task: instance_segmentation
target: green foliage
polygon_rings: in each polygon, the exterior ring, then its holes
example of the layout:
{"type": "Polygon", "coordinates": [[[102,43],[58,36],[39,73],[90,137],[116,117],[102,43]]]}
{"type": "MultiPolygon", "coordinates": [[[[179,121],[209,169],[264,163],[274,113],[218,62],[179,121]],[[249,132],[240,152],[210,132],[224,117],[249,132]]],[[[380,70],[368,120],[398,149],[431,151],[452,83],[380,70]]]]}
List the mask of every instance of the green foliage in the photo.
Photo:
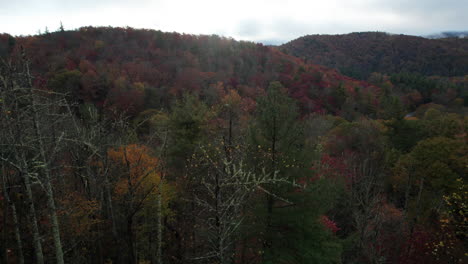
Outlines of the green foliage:
{"type": "MultiPolygon", "coordinates": [[[[335,186],[325,180],[311,183],[304,189],[287,185],[279,186],[269,186],[269,190],[275,196],[267,196],[265,201],[257,208],[256,213],[260,217],[258,221],[264,227],[261,227],[264,246],[263,251],[263,263],[340,263],[341,245],[332,232],[326,229],[320,221],[320,216],[330,209],[336,196],[335,186]]],[[[253,155],[256,164],[264,164],[268,170],[278,170],[279,174],[287,177],[292,181],[304,180],[308,182],[311,176],[308,167],[311,162],[312,151],[306,151],[308,147],[304,145],[303,125],[298,122],[297,108],[293,100],[286,95],[283,85],[273,81],[270,85],[266,95],[258,100],[255,121],[251,128],[253,155]]]]}
{"type": "Polygon", "coordinates": [[[394,35],[381,32],[359,32],[341,35],[311,35],[302,37],[282,45],[281,49],[292,55],[329,67],[339,69],[342,73],[352,77],[365,80],[374,72],[394,74],[401,72],[418,72],[423,75],[460,76],[466,74],[467,69],[465,52],[468,48],[468,40],[455,38],[445,39],[433,39],[404,35],[394,35]]]}
{"type": "Polygon", "coordinates": [[[278,82],[272,82],[268,88],[266,96],[259,98],[257,105],[257,117],[253,134],[260,143],[265,146],[271,146],[276,141],[280,141],[285,142],[283,146],[277,146],[278,150],[288,144],[284,138],[290,137],[290,132],[295,132],[297,127],[296,120],[298,116],[298,109],[294,100],[288,97],[283,86],[278,82]]]}
{"type": "Polygon", "coordinates": [[[99,115],[100,115],[98,110],[94,104],[84,103],[85,104],[80,104],[78,108],[78,113],[82,120],[84,124],[92,126],[96,125],[99,121],[99,115]]]}
{"type": "Polygon", "coordinates": [[[162,123],[167,123],[168,116],[163,113],[163,112],[153,109],[149,109],[139,113],[139,115],[132,121],[134,122],[134,126],[137,130],[137,134],[141,137],[145,137],[148,136],[150,137],[154,135],[152,135],[155,131],[155,127],[159,125],[163,125],[167,126],[167,124],[161,124],[162,119],[160,119],[164,116],[163,120],[167,121],[162,123]]]}
{"type": "Polygon", "coordinates": [[[405,110],[403,105],[401,101],[398,97],[394,96],[386,95],[388,96],[384,96],[381,100],[381,107],[378,117],[384,119],[388,120],[395,119],[401,119],[403,118],[405,114],[405,110]]]}
{"type": "Polygon", "coordinates": [[[443,105],[432,103],[427,103],[429,104],[424,104],[418,107],[414,112],[414,116],[418,118],[423,118],[426,112],[430,109],[434,109],[439,111],[440,112],[447,112],[446,107],[443,106],[443,105]]]}
{"type": "Polygon", "coordinates": [[[398,120],[392,120],[385,123],[388,129],[386,133],[392,146],[398,150],[404,152],[408,152],[421,140],[427,137],[427,131],[426,131],[423,123],[419,120],[409,120],[402,119],[398,120]]]}
{"type": "Polygon", "coordinates": [[[430,137],[436,137],[436,136],[453,138],[457,135],[463,134],[464,132],[463,122],[460,117],[456,114],[450,113],[452,114],[445,114],[435,109],[431,108],[425,113],[423,121],[425,129],[430,137]]]}
{"type": "Polygon", "coordinates": [[[325,146],[329,154],[336,156],[340,156],[347,152],[365,155],[375,153],[383,154],[384,149],[386,142],[381,130],[382,128],[379,122],[372,120],[363,119],[355,122],[345,122],[341,123],[330,131],[325,139],[325,146]]]}
{"type": "Polygon", "coordinates": [[[323,179],[307,185],[306,189],[298,189],[291,188],[289,193],[284,196],[293,204],[285,204],[283,201],[278,203],[284,204],[274,211],[273,218],[272,229],[268,234],[273,242],[271,249],[265,252],[264,263],[338,263],[342,263],[340,258],[342,249],[341,243],[331,230],[328,230],[320,220],[320,217],[326,214],[333,206],[340,191],[339,187],[334,184],[330,181],[323,179]]]}
{"type": "Polygon", "coordinates": [[[343,83],[341,82],[340,82],[337,88],[332,91],[332,96],[336,101],[337,106],[340,110],[346,100],[347,96],[345,88],[343,83]]]}
{"type": "Polygon", "coordinates": [[[181,166],[190,155],[197,144],[207,135],[202,132],[205,132],[207,128],[207,122],[211,116],[208,108],[204,103],[200,101],[196,95],[185,94],[182,99],[177,101],[174,105],[170,115],[168,124],[171,132],[171,142],[168,147],[169,155],[178,166],[181,166]]]}
{"type": "Polygon", "coordinates": [[[436,208],[441,201],[444,194],[448,194],[455,191],[459,185],[458,178],[467,172],[460,161],[467,154],[466,149],[460,141],[443,137],[436,137],[423,140],[417,143],[410,153],[401,156],[394,169],[394,186],[402,192],[408,192],[408,210],[417,218],[421,213],[426,217],[430,210],[436,208]]]}
{"type": "Polygon", "coordinates": [[[12,52],[16,44],[16,39],[12,36],[8,34],[2,33],[0,33],[0,58],[7,58],[12,52]]]}
{"type": "Polygon", "coordinates": [[[170,104],[168,103],[170,102],[172,98],[168,92],[168,88],[163,86],[158,88],[152,87],[147,87],[145,90],[144,104],[146,109],[152,108],[153,109],[168,109],[170,104]]]}
{"type": "Polygon", "coordinates": [[[82,73],[78,70],[72,70],[70,71],[66,70],[62,70],[53,75],[53,76],[49,81],[48,85],[53,91],[67,95],[67,99],[73,102],[79,101],[80,97],[80,91],[82,87],[81,81],[82,73]]]}
{"type": "Polygon", "coordinates": [[[466,221],[467,221],[468,209],[467,200],[468,202],[468,186],[464,182],[463,178],[456,179],[458,187],[447,195],[444,195],[444,201],[446,205],[446,210],[445,215],[446,219],[442,220],[444,223],[454,229],[456,236],[462,241],[466,241],[466,237],[468,233],[468,227],[466,221]]]}
{"type": "MultiPolygon", "coordinates": [[[[0,33],[0,56],[7,59],[0,64],[0,129],[2,174],[7,175],[2,196],[9,190],[13,204],[4,203],[2,240],[12,262],[18,254],[13,242],[17,231],[21,241],[31,238],[30,206],[37,208],[39,235],[43,238],[47,264],[53,260],[50,243],[47,193],[36,184],[43,175],[35,173],[46,163],[30,161],[37,158],[37,138],[28,127],[38,120],[40,128],[46,126],[42,138],[50,146],[51,181],[60,213],[60,225],[67,262],[102,263],[108,259],[114,263],[161,263],[155,257],[157,248],[163,245],[163,262],[179,264],[188,262],[215,263],[218,257],[225,263],[413,263],[400,258],[398,252],[420,255],[414,259],[428,259],[427,251],[438,257],[452,254],[447,236],[457,237],[459,253],[466,238],[466,185],[467,164],[466,133],[468,125],[464,103],[468,102],[468,77],[429,77],[424,74],[439,72],[449,75],[466,71],[466,61],[426,51],[435,43],[451,54],[459,53],[451,43],[375,33],[358,33],[339,37],[327,36],[301,39],[290,44],[295,49],[306,48],[308,52],[328,52],[309,60],[331,65],[369,82],[359,81],[340,75],[337,71],[312,64],[282,53],[273,47],[216,36],[201,36],[126,28],[85,28],[65,31],[61,24],[59,31],[38,36],[16,37],[0,33]],[[65,93],[72,112],[61,102],[35,117],[30,114],[31,104],[23,92],[31,80],[35,86],[31,93],[45,100],[65,93]],[[267,181],[249,189],[232,173],[239,161],[249,180],[265,174],[278,175],[279,181],[267,181]],[[15,72],[7,65],[23,56],[16,42],[30,54],[31,72],[15,72]],[[428,248],[414,233],[417,228],[426,234],[449,231],[428,248]],[[25,179],[33,179],[30,202],[26,200],[25,179]],[[214,249],[227,255],[194,259],[214,249]],[[12,204],[17,206],[18,224],[14,223],[12,204]],[[215,240],[226,244],[207,245],[215,240]],[[357,44],[371,37],[371,43],[357,44]],[[11,159],[24,161],[14,165],[11,159]]],[[[31,257],[33,244],[24,243],[25,257],[31,257]]],[[[466,42],[460,40],[461,51],[466,42]]]]}
{"type": "Polygon", "coordinates": [[[269,87],[266,95],[258,99],[255,120],[250,128],[251,144],[253,151],[257,153],[259,159],[263,160],[262,164],[265,164],[270,171],[281,170],[286,167],[294,167],[296,161],[302,154],[301,150],[303,135],[303,128],[297,120],[298,116],[298,110],[295,101],[288,97],[283,86],[278,82],[272,82],[269,87]]]}

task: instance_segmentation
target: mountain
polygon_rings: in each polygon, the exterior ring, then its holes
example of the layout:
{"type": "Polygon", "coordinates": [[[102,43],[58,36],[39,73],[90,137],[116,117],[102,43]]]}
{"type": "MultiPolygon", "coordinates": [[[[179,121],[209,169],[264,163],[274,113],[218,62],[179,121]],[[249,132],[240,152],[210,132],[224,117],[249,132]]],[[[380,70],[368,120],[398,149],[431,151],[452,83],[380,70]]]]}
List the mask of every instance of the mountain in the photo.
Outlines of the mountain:
{"type": "Polygon", "coordinates": [[[468,31],[447,31],[435,34],[433,34],[426,37],[428,38],[436,39],[445,38],[468,38],[468,31]]]}
{"type": "Polygon", "coordinates": [[[364,32],[339,35],[311,35],[298,38],[279,47],[280,50],[288,54],[302,58],[308,62],[314,63],[337,69],[342,73],[360,79],[367,79],[372,72],[377,72],[389,74],[403,72],[416,72],[426,76],[436,75],[443,76],[462,76],[468,74],[468,38],[460,38],[431,39],[420,37],[404,35],[397,35],[379,32],[364,32]]]}
{"type": "Polygon", "coordinates": [[[302,115],[318,112],[339,115],[351,120],[363,114],[373,118],[387,117],[386,101],[391,97],[397,98],[404,109],[413,110],[421,104],[431,102],[446,105],[458,98],[463,98],[468,104],[468,96],[465,91],[466,80],[460,77],[455,80],[406,74],[390,78],[376,75],[367,82],[343,75],[337,69],[354,76],[366,76],[373,72],[389,73],[402,71],[435,70],[447,63],[457,72],[466,74],[468,65],[466,55],[453,58],[445,54],[466,53],[465,40],[432,40],[416,37],[390,35],[382,33],[362,33],[332,36],[309,36],[291,42],[279,48],[212,35],[192,35],[131,28],[83,27],[78,30],[54,32],[40,35],[15,38],[6,34],[0,35],[0,56],[15,57],[23,47],[34,71],[36,86],[68,93],[78,103],[90,103],[106,109],[114,108],[134,116],[148,109],[167,109],[185,93],[196,93],[202,100],[215,105],[229,89],[236,89],[240,96],[253,102],[262,94],[271,82],[278,81],[287,89],[288,95],[298,102],[302,115]],[[430,54],[424,46],[432,47],[438,42],[440,54],[434,62],[423,63],[427,58],[424,54],[430,54]],[[325,51],[326,56],[317,55],[318,61],[294,57],[305,51],[310,52],[325,51]],[[448,49],[458,42],[460,49],[448,49]]]}
{"type": "Polygon", "coordinates": [[[129,104],[133,104],[131,113],[136,114],[144,109],[165,107],[186,92],[197,93],[208,102],[217,100],[221,89],[236,88],[241,96],[253,99],[264,91],[270,82],[279,81],[287,88],[290,96],[299,101],[303,113],[318,112],[339,113],[342,99],[337,100],[336,95],[340,89],[346,89],[351,98],[356,88],[374,95],[380,88],[361,81],[339,74],[336,70],[314,64],[306,63],[295,57],[285,54],[274,48],[254,43],[216,36],[179,34],[150,30],[139,30],[128,28],[85,27],[78,30],[57,32],[34,36],[12,38],[6,35],[1,36],[4,56],[9,49],[12,54],[18,51],[19,47],[23,47],[29,57],[36,75],[36,84],[53,89],[64,89],[80,102],[89,102],[98,105],[111,105],[121,109],[128,109],[129,104]]]}
{"type": "MultiPolygon", "coordinates": [[[[0,263],[108,263],[125,264],[148,263],[278,263],[291,264],[314,263],[461,263],[466,257],[466,214],[467,136],[468,76],[447,78],[410,73],[391,74],[373,73],[368,83],[342,75],[335,69],[317,65],[281,52],[278,48],[216,36],[192,35],[128,28],[86,27],[20,38],[0,33],[0,164],[1,168],[0,207],[0,263]]],[[[373,61],[378,52],[367,51],[366,60],[373,61]]]]}

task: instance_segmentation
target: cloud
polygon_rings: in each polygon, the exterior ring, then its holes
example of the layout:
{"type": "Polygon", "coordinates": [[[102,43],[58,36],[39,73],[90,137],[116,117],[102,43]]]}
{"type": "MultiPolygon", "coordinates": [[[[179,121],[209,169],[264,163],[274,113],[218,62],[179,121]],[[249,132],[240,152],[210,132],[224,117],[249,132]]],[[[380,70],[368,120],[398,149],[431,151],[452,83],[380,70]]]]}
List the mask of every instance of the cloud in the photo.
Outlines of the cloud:
{"type": "Polygon", "coordinates": [[[134,0],[130,1],[126,0],[82,0],[78,1],[74,0],[26,0],[20,1],[0,0],[1,8],[0,13],[14,12],[17,13],[38,13],[39,11],[44,12],[72,12],[90,9],[94,9],[115,6],[126,7],[143,6],[160,1],[148,0],[134,0]]]}
{"type": "Polygon", "coordinates": [[[240,22],[237,27],[237,35],[244,37],[254,37],[259,35],[265,29],[261,22],[253,20],[246,20],[240,22]]]}
{"type": "Polygon", "coordinates": [[[67,30],[87,25],[102,26],[129,26],[139,28],[147,28],[196,34],[216,34],[233,37],[237,39],[271,43],[282,43],[307,34],[334,34],[361,31],[383,31],[419,35],[425,35],[441,31],[468,29],[468,17],[465,13],[468,8],[468,1],[450,0],[335,0],[320,1],[300,0],[239,0],[235,1],[201,0],[196,1],[188,0],[69,0],[30,0],[18,1],[0,0],[0,32],[7,32],[15,35],[24,34],[34,34],[39,29],[43,30],[47,26],[52,30],[58,28],[61,20],[67,30]]]}
{"type": "Polygon", "coordinates": [[[466,13],[468,9],[468,1],[452,0],[416,0],[412,1],[404,0],[395,0],[391,1],[383,0],[375,0],[373,1],[365,1],[370,3],[362,7],[369,10],[376,11],[383,10],[394,13],[406,18],[410,23],[405,25],[407,32],[429,33],[431,32],[449,29],[460,30],[466,30],[468,27],[468,17],[466,13]]]}

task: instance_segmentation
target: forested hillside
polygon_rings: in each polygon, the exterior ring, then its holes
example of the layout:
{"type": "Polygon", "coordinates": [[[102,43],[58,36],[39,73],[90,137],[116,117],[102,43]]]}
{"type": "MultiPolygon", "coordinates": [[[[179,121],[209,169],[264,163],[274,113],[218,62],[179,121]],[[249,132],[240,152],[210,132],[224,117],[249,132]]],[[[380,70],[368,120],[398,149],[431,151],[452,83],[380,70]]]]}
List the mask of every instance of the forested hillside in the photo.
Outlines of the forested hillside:
{"type": "Polygon", "coordinates": [[[310,35],[299,38],[280,46],[281,50],[287,53],[304,59],[309,62],[322,65],[340,70],[341,73],[361,79],[366,79],[374,72],[393,74],[404,72],[418,73],[427,76],[439,75],[448,77],[466,75],[468,71],[468,38],[455,38],[429,39],[421,37],[391,34],[380,32],[364,32],[339,35],[310,35]]]}
{"type": "MultiPolygon", "coordinates": [[[[394,70],[391,65],[361,81],[342,75],[337,71],[259,44],[215,36],[193,35],[127,28],[85,28],[21,37],[0,34],[0,232],[1,263],[217,263],[221,264],[242,263],[463,263],[467,261],[466,218],[468,148],[466,144],[468,121],[466,114],[468,102],[466,77],[429,77],[422,74],[402,73],[387,75],[394,70]]],[[[442,57],[458,67],[456,75],[467,75],[468,62],[442,57]]],[[[376,54],[369,52],[369,58],[375,59],[376,54]]]]}
{"type": "Polygon", "coordinates": [[[252,98],[263,91],[270,81],[278,80],[287,86],[289,95],[301,101],[301,108],[306,114],[315,111],[339,111],[341,102],[335,102],[333,93],[338,89],[346,89],[352,94],[355,88],[374,94],[378,89],[365,82],[357,81],[339,74],[334,70],[316,65],[306,64],[294,57],[286,55],[274,49],[258,44],[213,36],[200,36],[144,30],[104,28],[93,28],[89,27],[74,31],[67,31],[10,40],[4,35],[4,53],[14,41],[17,47],[22,46],[31,57],[31,66],[36,75],[36,81],[58,86],[65,82],[68,87],[55,87],[71,93],[78,101],[112,104],[121,109],[127,109],[129,100],[133,102],[132,110],[135,114],[145,108],[158,108],[185,92],[194,92],[213,102],[219,97],[218,90],[230,87],[239,91],[243,97],[252,98]]]}

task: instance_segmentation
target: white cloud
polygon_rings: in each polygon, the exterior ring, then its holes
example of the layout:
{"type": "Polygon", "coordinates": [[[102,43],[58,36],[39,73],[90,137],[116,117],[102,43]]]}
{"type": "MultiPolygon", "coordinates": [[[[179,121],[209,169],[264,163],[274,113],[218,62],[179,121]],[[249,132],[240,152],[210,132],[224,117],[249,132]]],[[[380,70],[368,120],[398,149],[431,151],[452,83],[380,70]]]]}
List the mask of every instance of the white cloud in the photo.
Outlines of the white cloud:
{"type": "Polygon", "coordinates": [[[210,0],[135,0],[131,1],[121,0],[53,0],[49,1],[33,0],[16,1],[0,0],[0,32],[6,32],[14,35],[27,34],[35,34],[39,29],[43,31],[46,26],[51,30],[57,29],[61,20],[67,29],[90,25],[97,26],[129,26],[137,28],[148,28],[197,34],[218,34],[246,40],[283,42],[307,34],[327,34],[346,33],[356,31],[388,31],[393,33],[426,34],[444,30],[468,30],[468,17],[462,12],[468,10],[468,1],[448,0],[444,1],[432,0],[332,0],[322,1],[300,0],[244,0],[232,1],[210,0]]]}

